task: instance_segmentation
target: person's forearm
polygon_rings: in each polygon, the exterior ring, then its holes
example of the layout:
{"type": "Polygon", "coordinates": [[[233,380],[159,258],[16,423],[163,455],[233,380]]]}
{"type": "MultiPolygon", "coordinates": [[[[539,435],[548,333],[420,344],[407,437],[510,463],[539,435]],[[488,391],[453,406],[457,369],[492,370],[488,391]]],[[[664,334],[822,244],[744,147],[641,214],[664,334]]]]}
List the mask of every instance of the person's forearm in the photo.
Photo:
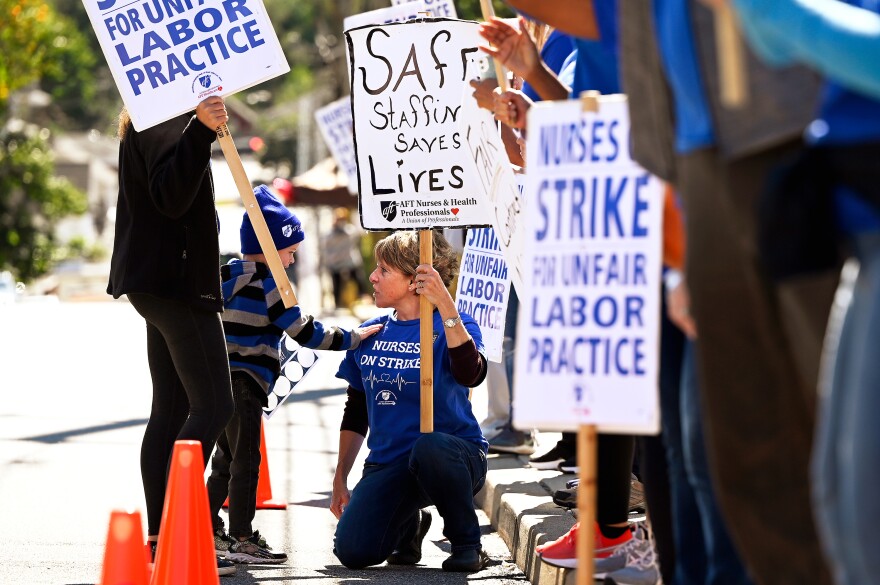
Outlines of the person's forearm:
{"type": "Polygon", "coordinates": [[[586,39],[599,39],[599,33],[594,12],[593,0],[580,0],[573,2],[569,0],[506,0],[509,5],[528,16],[554,27],[563,32],[586,39]]]}
{"type": "Polygon", "coordinates": [[[557,77],[542,61],[537,68],[531,73],[525,79],[538,95],[544,100],[550,101],[568,99],[572,89],[561,82],[557,77]]]}
{"type": "Polygon", "coordinates": [[[852,89],[880,98],[880,60],[875,58],[880,52],[880,14],[835,0],[737,0],[734,2],[748,33],[771,36],[776,44],[783,44],[793,58],[816,69],[825,76],[852,89]]]}
{"type": "Polygon", "coordinates": [[[341,482],[344,486],[347,481],[348,476],[356,460],[365,437],[353,431],[344,430],[340,431],[339,446],[339,452],[336,471],[334,477],[334,482],[341,482]]]}
{"type": "Polygon", "coordinates": [[[501,137],[510,163],[519,167],[525,167],[525,162],[522,156],[520,147],[517,141],[517,137],[511,128],[505,124],[500,124],[501,132],[501,137]]]}

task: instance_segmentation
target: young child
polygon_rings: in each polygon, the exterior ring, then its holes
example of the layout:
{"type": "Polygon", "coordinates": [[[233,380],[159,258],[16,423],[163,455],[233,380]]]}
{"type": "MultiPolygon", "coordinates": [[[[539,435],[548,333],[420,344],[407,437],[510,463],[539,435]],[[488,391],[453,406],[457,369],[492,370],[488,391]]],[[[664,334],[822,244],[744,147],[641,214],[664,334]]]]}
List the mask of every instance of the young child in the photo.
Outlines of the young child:
{"type": "MultiPolygon", "coordinates": [[[[261,419],[268,394],[280,371],[279,348],[281,336],[285,332],[300,345],[311,348],[343,351],[356,348],[363,339],[377,332],[381,326],[357,328],[349,332],[336,327],[326,327],[296,306],[285,309],[274,279],[270,273],[249,217],[245,213],[240,231],[242,260],[234,259],[220,268],[224,303],[223,322],[231,373],[235,412],[218,440],[207,485],[215,533],[215,550],[233,562],[266,564],[286,562],[286,554],[273,552],[258,531],[253,530],[260,463],[261,419]],[[218,512],[229,495],[229,531],[228,536],[218,512]]],[[[284,267],[290,266],[304,236],[300,221],[262,184],[254,192],[284,267]]]]}

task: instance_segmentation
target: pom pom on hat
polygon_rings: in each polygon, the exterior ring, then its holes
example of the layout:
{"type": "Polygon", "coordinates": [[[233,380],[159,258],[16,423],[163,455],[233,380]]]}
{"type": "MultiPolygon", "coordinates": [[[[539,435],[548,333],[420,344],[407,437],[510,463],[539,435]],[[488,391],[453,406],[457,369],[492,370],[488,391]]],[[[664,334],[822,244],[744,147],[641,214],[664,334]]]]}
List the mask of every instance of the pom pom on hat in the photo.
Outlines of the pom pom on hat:
{"type": "MultiPolygon", "coordinates": [[[[300,220],[293,213],[289,211],[279,199],[273,195],[264,184],[254,188],[254,194],[264,218],[277,250],[284,249],[300,242],[304,239],[304,234],[300,220]]],[[[261,254],[262,250],[247,212],[245,212],[240,230],[241,246],[241,254],[261,254]]]]}

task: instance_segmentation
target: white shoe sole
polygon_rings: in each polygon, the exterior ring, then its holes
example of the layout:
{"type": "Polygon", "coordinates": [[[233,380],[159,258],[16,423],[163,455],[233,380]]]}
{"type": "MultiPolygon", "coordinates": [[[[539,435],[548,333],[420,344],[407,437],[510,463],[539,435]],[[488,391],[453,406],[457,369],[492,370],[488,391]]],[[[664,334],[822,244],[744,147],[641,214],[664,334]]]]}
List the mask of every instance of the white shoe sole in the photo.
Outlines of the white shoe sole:
{"type": "Polygon", "coordinates": [[[229,567],[218,567],[218,576],[226,576],[231,575],[236,573],[238,567],[233,566],[229,567]]]}
{"type": "Polygon", "coordinates": [[[576,568],[577,564],[577,559],[553,559],[544,557],[543,555],[539,553],[539,559],[544,563],[550,566],[561,568],[565,568],[572,569],[576,568]]]}
{"type": "Polygon", "coordinates": [[[253,556],[245,553],[235,553],[227,552],[225,559],[231,562],[239,564],[282,564],[286,561],[276,559],[253,556]]]}
{"type": "Polygon", "coordinates": [[[531,468],[542,470],[554,470],[558,469],[559,464],[563,462],[563,459],[559,459],[551,461],[541,462],[530,461],[529,464],[531,468]]]}

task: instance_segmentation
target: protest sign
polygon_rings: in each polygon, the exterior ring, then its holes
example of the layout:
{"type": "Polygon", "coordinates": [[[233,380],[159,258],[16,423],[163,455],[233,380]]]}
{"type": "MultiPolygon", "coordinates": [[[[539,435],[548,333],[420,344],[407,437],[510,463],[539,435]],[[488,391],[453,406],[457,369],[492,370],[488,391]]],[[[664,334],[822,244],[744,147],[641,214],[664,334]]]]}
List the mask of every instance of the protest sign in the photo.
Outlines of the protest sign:
{"type": "Polygon", "coordinates": [[[458,118],[469,69],[477,68],[477,59],[484,58],[477,48],[482,41],[477,32],[478,23],[443,19],[426,19],[348,30],[345,34],[352,58],[352,109],[361,221],[364,228],[375,230],[463,227],[490,224],[489,210],[477,200],[482,194],[467,157],[458,125],[458,118]]]}
{"type": "Polygon", "coordinates": [[[481,193],[485,193],[490,212],[490,220],[498,239],[499,246],[510,270],[512,282],[519,292],[523,288],[522,267],[522,257],[525,239],[525,231],[522,219],[523,209],[521,175],[514,175],[502,140],[492,113],[478,106],[476,101],[471,95],[472,91],[467,91],[462,103],[460,122],[460,132],[469,154],[468,161],[477,179],[481,193]]]}
{"type": "Polygon", "coordinates": [[[129,2],[118,0],[84,0],[84,4],[112,74],[137,130],[141,131],[194,108],[202,99],[215,94],[225,96],[289,71],[289,67],[261,0],[219,0],[208,4],[191,0],[148,0],[129,2]]]}
{"type": "Polygon", "coordinates": [[[637,165],[629,156],[629,119],[624,95],[600,98],[599,112],[584,112],[579,101],[535,104],[528,113],[528,174],[526,180],[526,246],[524,256],[525,287],[518,319],[513,417],[516,427],[571,431],[582,425],[598,425],[599,432],[656,433],[660,429],[657,390],[658,369],[661,256],[662,188],[659,180],[637,165]]]}
{"type": "Polygon", "coordinates": [[[343,30],[347,30],[369,25],[377,25],[412,20],[420,16],[419,13],[426,10],[425,3],[421,0],[414,1],[395,5],[349,16],[343,20],[343,30]]]}
{"type": "Polygon", "coordinates": [[[489,360],[501,363],[506,310],[510,292],[510,279],[507,264],[502,254],[498,239],[493,228],[487,227],[468,230],[466,244],[463,253],[455,298],[458,311],[469,314],[477,321],[482,333],[484,346],[489,360]]]}
{"type": "Polygon", "coordinates": [[[352,122],[350,100],[350,96],[345,96],[315,111],[315,118],[322,135],[330,151],[340,168],[344,170],[348,179],[349,192],[357,194],[357,172],[352,131],[352,122]]]}
{"type": "Polygon", "coordinates": [[[280,355],[281,371],[268,396],[268,404],[263,409],[264,417],[268,420],[288,398],[320,359],[320,355],[313,350],[300,345],[285,333],[280,341],[280,355]]]}
{"type": "MultiPolygon", "coordinates": [[[[348,189],[352,193],[357,195],[357,170],[354,152],[354,144],[352,130],[351,101],[348,95],[317,110],[315,116],[322,134],[335,160],[345,172],[349,181],[348,189]]],[[[406,4],[360,13],[344,18],[343,29],[405,21],[417,18],[424,9],[424,2],[417,0],[406,4]]],[[[346,59],[350,69],[350,56],[346,45],[346,59]]]]}
{"type": "MultiPolygon", "coordinates": [[[[431,17],[436,17],[457,18],[457,12],[453,0],[424,0],[425,10],[429,12],[431,17]]],[[[406,0],[392,0],[392,5],[405,5],[411,3],[406,0]]]]}

